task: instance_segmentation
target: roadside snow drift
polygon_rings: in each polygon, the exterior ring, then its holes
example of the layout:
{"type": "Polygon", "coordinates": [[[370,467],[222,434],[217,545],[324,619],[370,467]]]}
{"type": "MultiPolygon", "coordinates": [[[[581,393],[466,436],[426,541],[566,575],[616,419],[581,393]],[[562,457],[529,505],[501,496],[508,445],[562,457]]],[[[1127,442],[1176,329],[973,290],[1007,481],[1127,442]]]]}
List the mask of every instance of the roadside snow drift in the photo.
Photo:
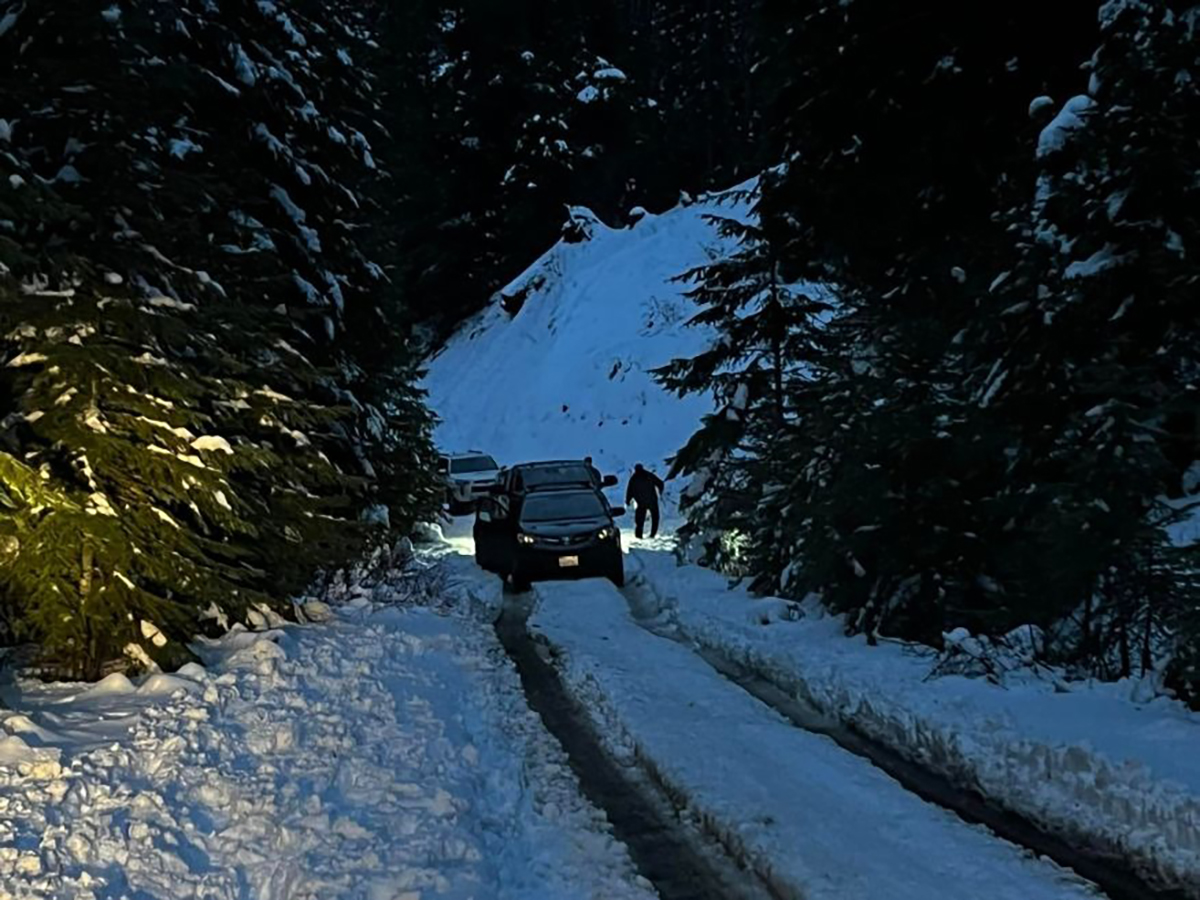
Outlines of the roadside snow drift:
{"type": "Polygon", "coordinates": [[[604,816],[582,798],[563,752],[524,703],[519,680],[485,624],[414,609],[375,611],[364,601],[328,625],[231,634],[206,649],[207,668],[187,665],[177,676],[153,675],[137,684],[116,674],[95,685],[9,685],[0,712],[0,899],[197,898],[208,900],[431,900],[651,899],[654,894],[635,873],[624,847],[612,839],[604,816]]]}
{"type": "Polygon", "coordinates": [[[689,639],[744,666],[841,723],[1070,840],[1126,859],[1149,876],[1200,896],[1200,714],[1153,692],[1153,686],[1130,680],[1113,684],[1068,682],[1052,671],[1011,673],[1003,687],[963,676],[929,677],[937,658],[927,649],[894,642],[868,647],[863,637],[847,638],[841,618],[823,614],[818,605],[751,597],[743,590],[730,590],[722,576],[696,566],[679,566],[670,553],[636,550],[626,562],[631,592],[689,639]]]}
{"type": "Polygon", "coordinates": [[[698,309],[682,294],[688,287],[671,279],[732,249],[732,244],[719,238],[705,215],[745,218],[749,211],[725,194],[715,194],[657,216],[647,215],[630,228],[610,229],[585,209],[572,209],[573,224],[591,237],[572,243],[560,241],[495,298],[487,309],[464,325],[430,362],[426,383],[430,404],[443,421],[437,432],[438,443],[447,450],[478,449],[492,454],[505,465],[532,459],[593,457],[603,472],[625,476],[637,461],[661,471],[665,459],[682,447],[714,404],[707,394],[681,399],[662,390],[648,370],[704,349],[712,334],[684,324],[698,309]],[[504,310],[504,298],[524,298],[515,315],[504,310]]]}
{"type": "Polygon", "coordinates": [[[538,585],[539,606],[530,623],[554,647],[564,678],[585,707],[599,720],[616,754],[635,757],[782,897],[810,900],[961,900],[1078,900],[1098,896],[1088,883],[916,797],[866,761],[842,750],[831,740],[797,728],[714,671],[689,648],[644,630],[631,619],[625,599],[611,586],[599,581],[538,585]]]}

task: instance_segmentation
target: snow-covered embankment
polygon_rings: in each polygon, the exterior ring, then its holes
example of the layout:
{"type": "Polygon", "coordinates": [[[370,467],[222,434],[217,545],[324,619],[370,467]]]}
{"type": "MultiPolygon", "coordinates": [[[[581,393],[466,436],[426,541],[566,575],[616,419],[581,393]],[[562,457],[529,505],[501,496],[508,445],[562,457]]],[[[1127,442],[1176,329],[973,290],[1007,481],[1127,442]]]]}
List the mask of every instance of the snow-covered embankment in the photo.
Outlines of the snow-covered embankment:
{"type": "Polygon", "coordinates": [[[434,896],[539,900],[547,898],[650,900],[655,894],[636,874],[624,847],[612,838],[604,815],[583,799],[561,749],[526,705],[518,679],[488,625],[450,609],[380,608],[360,597],[326,624],[235,632],[204,650],[205,666],[187,666],[176,675],[151,675],[135,682],[116,674],[98,684],[6,685],[0,715],[0,898],[201,897],[211,900],[337,898],[408,900],[434,896]]]}
{"type": "Polygon", "coordinates": [[[923,648],[887,642],[868,648],[864,638],[846,638],[841,621],[809,603],[800,619],[793,618],[797,605],[774,599],[754,599],[741,590],[730,591],[722,576],[695,566],[680,567],[669,553],[638,550],[627,567],[635,590],[650,592],[662,615],[689,639],[752,670],[847,727],[1078,844],[1121,858],[1152,879],[1200,893],[1200,715],[1131,681],[1114,684],[1068,682],[1052,673],[1013,672],[1000,687],[983,679],[957,676],[929,677],[937,658],[923,648]]]}
{"type": "Polygon", "coordinates": [[[539,604],[530,625],[555,651],[562,677],[581,703],[596,718],[613,754],[643,766],[779,896],[820,900],[932,900],[970,897],[987,900],[1066,900],[1096,896],[1090,886],[1049,862],[1041,861],[909,793],[868,762],[843,751],[832,740],[800,730],[717,673],[687,647],[648,632],[631,619],[625,599],[609,585],[598,581],[539,585],[539,604]]]}
{"type": "Polygon", "coordinates": [[[705,216],[746,218],[747,206],[734,192],[709,195],[658,215],[647,215],[630,228],[608,228],[584,208],[570,213],[585,240],[559,242],[495,297],[487,309],[466,323],[428,363],[427,387],[430,404],[442,420],[435,437],[447,450],[480,449],[506,464],[535,459],[594,457],[601,470],[625,478],[638,461],[662,472],[666,459],[683,445],[712,406],[712,397],[701,395],[681,399],[662,390],[649,370],[705,349],[712,336],[708,330],[685,325],[698,308],[683,295],[689,286],[672,279],[712,260],[731,248],[705,216]],[[505,298],[523,298],[515,314],[505,310],[505,298]]]}

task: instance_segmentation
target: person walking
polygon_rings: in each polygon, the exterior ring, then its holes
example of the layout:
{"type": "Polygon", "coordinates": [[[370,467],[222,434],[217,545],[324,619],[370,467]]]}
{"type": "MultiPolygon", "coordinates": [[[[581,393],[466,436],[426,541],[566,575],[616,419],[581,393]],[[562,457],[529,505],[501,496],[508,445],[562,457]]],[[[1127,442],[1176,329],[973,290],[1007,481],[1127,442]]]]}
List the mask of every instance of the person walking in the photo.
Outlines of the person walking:
{"type": "Polygon", "coordinates": [[[626,494],[626,504],[636,500],[635,526],[637,539],[643,537],[645,521],[648,513],[651,521],[650,538],[657,535],[660,517],[659,502],[659,494],[665,487],[664,483],[658,476],[644,468],[641,463],[637,463],[628,484],[626,494]]]}

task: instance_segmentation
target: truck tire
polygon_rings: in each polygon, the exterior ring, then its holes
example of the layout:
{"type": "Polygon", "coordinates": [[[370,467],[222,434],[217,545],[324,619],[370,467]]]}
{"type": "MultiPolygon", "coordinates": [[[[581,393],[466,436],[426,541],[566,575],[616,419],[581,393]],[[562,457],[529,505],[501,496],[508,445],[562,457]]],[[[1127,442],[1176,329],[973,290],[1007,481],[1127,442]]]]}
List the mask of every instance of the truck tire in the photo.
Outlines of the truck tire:
{"type": "Polygon", "coordinates": [[[618,558],[615,564],[610,567],[607,574],[608,579],[619,589],[625,587],[625,576],[623,563],[623,559],[618,558]]]}
{"type": "Polygon", "coordinates": [[[514,567],[509,574],[509,579],[511,582],[512,590],[516,593],[526,593],[532,589],[532,580],[514,567]]]}

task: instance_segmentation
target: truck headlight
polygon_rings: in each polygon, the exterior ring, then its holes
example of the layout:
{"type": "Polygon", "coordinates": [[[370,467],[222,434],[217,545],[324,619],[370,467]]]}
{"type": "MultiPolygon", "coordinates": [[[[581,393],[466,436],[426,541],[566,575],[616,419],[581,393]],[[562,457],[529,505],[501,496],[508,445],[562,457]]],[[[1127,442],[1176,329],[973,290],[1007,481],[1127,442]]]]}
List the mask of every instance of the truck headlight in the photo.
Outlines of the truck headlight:
{"type": "Polygon", "coordinates": [[[602,540],[607,540],[616,537],[617,533],[616,529],[611,526],[605,526],[598,531],[596,535],[597,539],[602,540]]]}
{"type": "Polygon", "coordinates": [[[530,545],[534,544],[536,540],[534,536],[526,533],[519,533],[517,536],[518,543],[524,545],[530,545]]]}

